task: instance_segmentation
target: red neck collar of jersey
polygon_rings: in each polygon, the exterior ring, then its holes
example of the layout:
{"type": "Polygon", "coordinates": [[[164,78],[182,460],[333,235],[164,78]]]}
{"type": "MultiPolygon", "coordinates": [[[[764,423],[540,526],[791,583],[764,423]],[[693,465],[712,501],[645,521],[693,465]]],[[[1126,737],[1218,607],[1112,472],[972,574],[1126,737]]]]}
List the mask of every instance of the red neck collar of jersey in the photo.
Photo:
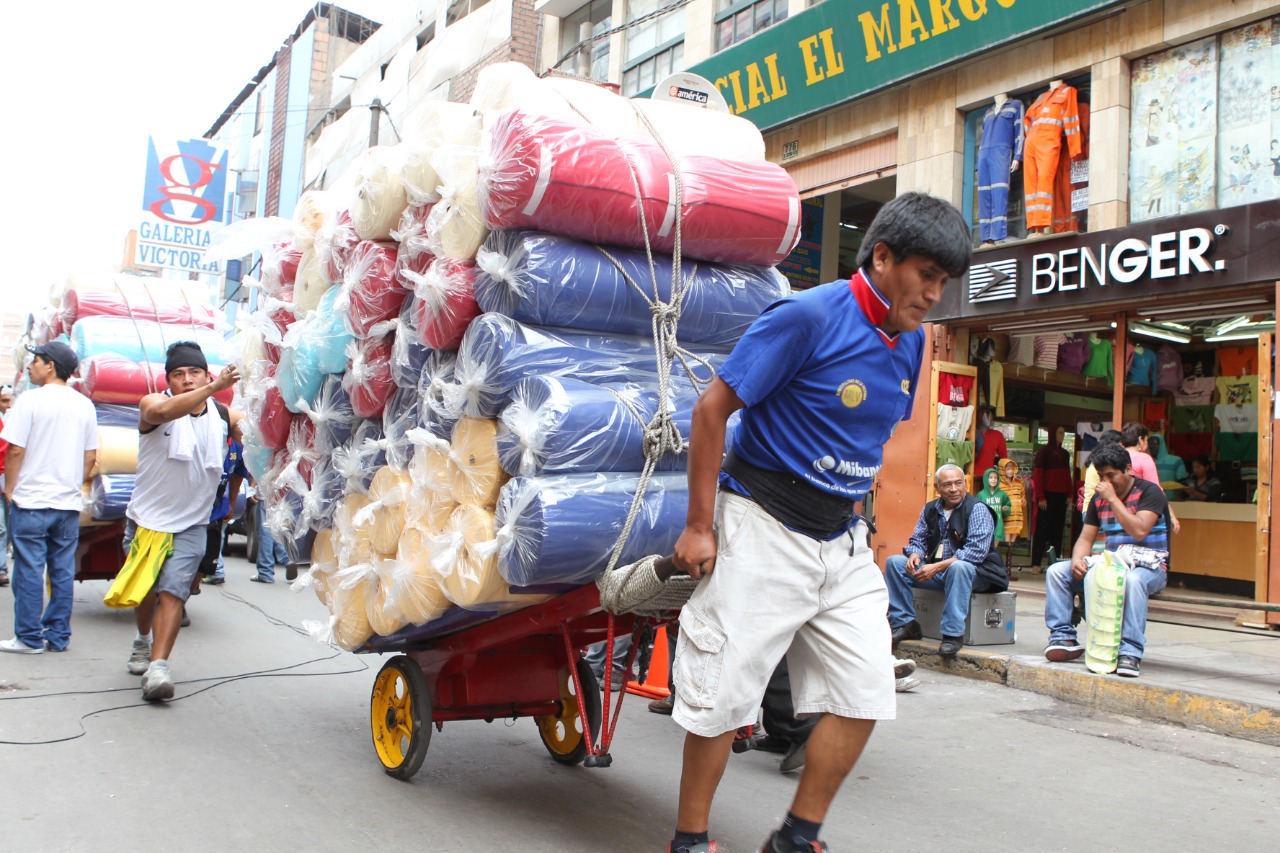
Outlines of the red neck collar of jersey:
{"type": "Polygon", "coordinates": [[[895,348],[899,334],[889,334],[882,327],[890,307],[890,302],[883,296],[863,270],[859,269],[849,280],[849,287],[857,303],[866,317],[870,320],[884,342],[891,348],[895,348]]]}

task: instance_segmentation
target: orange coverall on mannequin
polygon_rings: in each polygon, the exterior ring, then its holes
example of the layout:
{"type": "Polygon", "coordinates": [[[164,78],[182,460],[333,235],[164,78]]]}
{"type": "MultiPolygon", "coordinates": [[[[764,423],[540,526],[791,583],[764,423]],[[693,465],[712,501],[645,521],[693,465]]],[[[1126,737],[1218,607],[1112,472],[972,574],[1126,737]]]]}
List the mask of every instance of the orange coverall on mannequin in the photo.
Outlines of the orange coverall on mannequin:
{"type": "Polygon", "coordinates": [[[1077,91],[1074,87],[1062,85],[1043,94],[1028,108],[1024,120],[1026,131],[1024,154],[1024,184],[1026,200],[1026,224],[1028,229],[1049,228],[1052,224],[1055,181],[1064,135],[1070,157],[1077,158],[1083,153],[1077,91]]]}
{"type": "MultiPolygon", "coordinates": [[[[1057,234],[1080,231],[1079,220],[1072,208],[1072,200],[1071,195],[1074,188],[1071,181],[1072,158],[1060,158],[1055,178],[1055,188],[1053,202],[1053,233],[1057,234]]],[[[1090,108],[1088,104],[1078,104],[1082,145],[1081,159],[1087,159],[1089,155],[1089,126],[1090,108]]]]}

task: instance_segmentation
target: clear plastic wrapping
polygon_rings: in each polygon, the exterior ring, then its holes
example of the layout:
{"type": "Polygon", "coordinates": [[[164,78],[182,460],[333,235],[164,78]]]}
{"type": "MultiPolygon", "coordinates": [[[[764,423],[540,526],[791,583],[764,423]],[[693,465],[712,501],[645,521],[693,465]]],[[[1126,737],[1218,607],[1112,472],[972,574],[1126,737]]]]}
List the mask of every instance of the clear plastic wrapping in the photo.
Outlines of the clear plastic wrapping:
{"type": "Polygon", "coordinates": [[[403,145],[372,147],[363,152],[354,164],[355,176],[354,200],[351,209],[352,224],[358,236],[363,240],[388,240],[408,204],[407,192],[403,179],[403,171],[408,147],[403,145]]]}
{"type": "Polygon", "coordinates": [[[409,206],[403,213],[396,229],[391,236],[399,245],[399,251],[397,257],[397,277],[408,290],[413,286],[405,283],[402,272],[409,271],[419,274],[423,273],[434,259],[427,237],[427,223],[432,204],[409,206]]]}
{"type": "Polygon", "coordinates": [[[194,341],[201,347],[209,364],[227,364],[224,349],[226,342],[220,333],[212,329],[185,325],[170,325],[119,317],[95,316],[85,318],[76,323],[71,332],[70,343],[78,358],[83,360],[95,355],[113,353],[131,361],[163,363],[168,345],[180,341],[194,341]]]}
{"type": "Polygon", "coordinates": [[[282,241],[266,246],[262,251],[260,286],[268,295],[278,297],[284,292],[292,290],[295,286],[299,268],[303,254],[302,250],[294,247],[292,241],[282,241]]]}
{"type": "Polygon", "coordinates": [[[482,218],[477,192],[479,147],[456,146],[442,146],[434,154],[432,160],[440,179],[439,200],[434,204],[428,217],[426,237],[432,254],[439,258],[472,259],[490,231],[482,218]]]}
{"type": "Polygon", "coordinates": [[[286,406],[278,386],[272,382],[265,389],[262,407],[256,423],[254,432],[256,439],[262,446],[275,450],[284,448],[288,438],[289,430],[295,416],[286,406]]]}
{"type": "Polygon", "coordinates": [[[93,316],[122,317],[177,326],[194,326],[212,329],[216,326],[213,308],[206,302],[191,302],[180,293],[174,294],[158,284],[145,299],[130,298],[122,292],[106,292],[90,290],[68,289],[62,298],[61,315],[63,327],[69,329],[79,320],[93,316]]]}
{"type": "Polygon", "coordinates": [[[406,282],[411,283],[415,294],[413,326],[419,339],[427,348],[444,351],[457,349],[470,323],[481,313],[475,297],[475,287],[477,270],[475,262],[446,258],[437,258],[423,275],[407,271],[403,274],[406,282]]]}
{"type": "Polygon", "coordinates": [[[394,578],[399,569],[398,563],[392,558],[376,557],[373,562],[373,594],[368,597],[367,604],[370,625],[376,635],[389,636],[407,625],[409,621],[403,614],[393,591],[394,578]]]}
{"type": "Polygon", "coordinates": [[[330,194],[321,190],[307,190],[299,198],[293,212],[293,245],[297,250],[304,252],[313,248],[318,234],[322,229],[327,218],[333,216],[334,200],[330,194]]]}
{"type": "MultiPolygon", "coordinates": [[[[647,239],[654,250],[670,254],[675,244],[677,209],[676,170],[658,143],[641,138],[615,138],[580,121],[558,119],[511,108],[494,118],[477,189],[484,222],[491,229],[537,229],[599,244],[644,248],[647,239]]],[[[796,185],[782,167],[766,161],[729,160],[699,155],[676,156],[679,176],[679,213],[682,256],[720,262],[773,266],[786,257],[798,242],[801,207],[796,185]]]]}
{"type": "Polygon", "coordinates": [[[357,525],[353,519],[370,503],[367,495],[359,493],[348,493],[338,503],[333,514],[333,533],[338,565],[344,568],[353,565],[371,562],[375,554],[370,535],[369,527],[357,525]]]}
{"type": "Polygon", "coordinates": [[[136,406],[112,404],[95,403],[96,420],[100,427],[105,426],[124,427],[136,429],[140,423],[139,416],[139,410],[136,406]]]}
{"type": "MultiPolygon", "coordinates": [[[[587,474],[513,479],[504,487],[497,508],[497,539],[500,545],[499,567],[503,577],[513,586],[588,583],[607,567],[612,548],[623,529],[640,477],[630,474],[587,474]]],[[[687,481],[683,474],[656,474],[649,484],[627,542],[622,549],[619,566],[649,555],[670,553],[685,524],[688,504],[687,481]]]]}
{"type": "Polygon", "coordinates": [[[349,367],[343,378],[343,387],[347,392],[356,415],[363,418],[380,418],[391,396],[397,388],[393,380],[391,364],[395,332],[378,337],[370,337],[353,341],[348,347],[349,367]]]}
{"type": "MultiPolygon", "coordinates": [[[[497,312],[529,324],[635,335],[651,335],[653,316],[649,301],[670,302],[673,269],[670,255],[654,255],[652,268],[643,251],[598,247],[560,236],[530,231],[494,231],[476,257],[479,272],[475,281],[475,298],[484,311],[497,312]]],[[[677,334],[680,342],[732,346],[766,307],[791,292],[788,281],[776,268],[683,261],[679,272],[685,288],[677,334]]]]}
{"type": "Polygon", "coordinates": [[[324,379],[315,397],[314,402],[302,411],[315,427],[315,446],[318,452],[327,454],[348,441],[355,426],[356,417],[340,376],[328,375],[324,379]]]}
{"type": "MultiPolygon", "coordinates": [[[[512,476],[605,472],[640,472],[645,465],[644,444],[645,429],[661,408],[658,381],[598,386],[568,377],[534,376],[521,380],[512,391],[510,404],[500,414],[496,442],[502,466],[512,476]]],[[[691,416],[698,395],[691,386],[678,386],[667,407],[683,440],[687,442],[691,433],[691,416]]],[[[683,470],[687,462],[686,454],[664,456],[658,463],[658,470],[683,470]]]]}
{"type": "Polygon", "coordinates": [[[307,524],[318,531],[330,527],[338,504],[343,496],[346,479],[333,464],[332,456],[323,455],[314,461],[310,477],[311,487],[305,496],[303,507],[307,524]]]}
{"type": "Polygon", "coordinates": [[[440,199],[441,180],[434,163],[435,154],[443,146],[479,146],[481,134],[481,120],[470,105],[442,101],[432,101],[418,107],[414,120],[405,129],[405,144],[408,150],[404,165],[403,180],[410,205],[432,204],[440,199]]]}
{"type": "Polygon", "coordinates": [[[433,351],[420,342],[414,318],[418,312],[416,297],[411,295],[405,303],[400,316],[392,353],[392,380],[400,388],[417,388],[421,379],[422,372],[433,351]]]}
{"type": "Polygon", "coordinates": [[[131,474],[101,474],[93,478],[91,490],[91,503],[89,510],[94,521],[114,521],[123,519],[135,487],[136,477],[131,474]]]}
{"type": "Polygon", "coordinates": [[[347,298],[347,324],[357,337],[366,337],[376,325],[398,316],[408,295],[396,276],[397,247],[395,243],[363,241],[353,249],[346,271],[344,282],[347,298]]]}
{"type": "Polygon", "coordinates": [[[405,473],[398,472],[385,465],[374,474],[368,492],[369,503],[352,518],[355,525],[368,527],[370,541],[375,551],[384,556],[394,555],[405,527],[406,505],[410,491],[410,477],[405,473]]]}
{"type": "Polygon", "coordinates": [[[339,647],[351,651],[363,646],[375,633],[368,616],[369,601],[376,596],[376,574],[371,561],[349,566],[334,573],[330,581],[332,612],[330,627],[333,640],[339,647]]]}
{"type": "Polygon", "coordinates": [[[447,352],[432,352],[426,359],[421,372],[418,386],[420,405],[420,420],[422,425],[438,437],[446,440],[451,436],[453,427],[459,416],[455,407],[458,393],[452,390],[455,386],[456,354],[447,352]]]}
{"type": "Polygon", "coordinates": [[[518,604],[523,598],[510,592],[509,586],[498,571],[498,544],[495,538],[494,512],[477,506],[457,506],[442,534],[432,538],[433,565],[439,570],[441,587],[446,597],[457,606],[475,610],[491,609],[495,606],[518,604]]]}
{"type": "Polygon", "coordinates": [[[130,427],[98,425],[98,438],[97,461],[92,473],[103,475],[132,475],[136,473],[139,447],[138,421],[130,427]]]}
{"type": "Polygon", "coordinates": [[[317,236],[316,248],[323,275],[329,283],[338,283],[344,281],[345,273],[351,254],[360,240],[352,222],[350,211],[341,209],[334,217],[326,221],[325,226],[317,236]]]}
{"type": "Polygon", "coordinates": [[[500,491],[508,476],[500,464],[496,439],[497,423],[494,419],[462,418],[454,427],[450,450],[453,474],[451,490],[453,498],[457,503],[485,507],[494,507],[500,491]]]}
{"type": "Polygon", "coordinates": [[[316,309],[324,295],[332,288],[332,282],[326,277],[324,264],[320,257],[318,249],[314,247],[305,251],[300,260],[293,292],[293,300],[296,311],[304,314],[316,309]]]}
{"type": "Polygon", "coordinates": [[[421,625],[438,617],[449,607],[450,603],[440,585],[440,574],[432,564],[428,533],[408,526],[402,534],[398,547],[396,560],[399,566],[392,583],[392,597],[399,611],[410,624],[421,625]]]}
{"type": "Polygon", "coordinates": [[[404,472],[408,468],[413,450],[413,446],[407,438],[407,433],[420,427],[420,409],[417,389],[399,387],[392,396],[383,414],[383,433],[388,442],[387,459],[388,465],[397,471],[404,472]]]}
{"type": "MultiPolygon", "coordinates": [[[[596,384],[623,383],[657,376],[658,372],[652,338],[600,334],[526,326],[501,314],[483,314],[472,323],[460,346],[453,385],[443,388],[446,412],[476,417],[496,417],[510,400],[511,391],[519,380],[530,375],[568,375],[596,384]]],[[[700,381],[709,382],[715,369],[723,360],[725,354],[704,346],[694,354],[708,363],[688,362],[700,381]]],[[[688,387],[693,384],[678,360],[672,368],[672,384],[688,387]]]]}
{"type": "MultiPolygon", "coordinates": [[[[169,388],[163,364],[139,363],[111,353],[89,357],[82,361],[79,368],[81,378],[75,384],[76,388],[96,403],[136,406],[146,394],[163,392],[169,388]]],[[[214,396],[225,405],[230,404],[234,394],[234,389],[226,389],[214,396]]],[[[210,363],[210,372],[215,375],[222,369],[221,365],[210,363]]]]}

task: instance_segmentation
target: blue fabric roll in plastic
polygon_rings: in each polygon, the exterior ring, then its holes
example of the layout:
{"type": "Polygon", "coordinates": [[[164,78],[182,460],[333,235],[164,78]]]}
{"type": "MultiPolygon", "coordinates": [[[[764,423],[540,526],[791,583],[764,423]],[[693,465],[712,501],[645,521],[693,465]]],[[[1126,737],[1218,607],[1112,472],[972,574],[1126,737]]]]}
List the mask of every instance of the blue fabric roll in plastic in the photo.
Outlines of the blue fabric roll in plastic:
{"type": "Polygon", "coordinates": [[[135,406],[128,406],[116,404],[94,404],[98,426],[115,426],[131,428],[137,428],[139,424],[139,409],[135,406]]]}
{"type": "Polygon", "coordinates": [[[309,524],[313,529],[322,530],[331,528],[334,512],[344,492],[346,480],[333,464],[329,457],[322,457],[312,468],[311,487],[304,500],[304,507],[309,524]]]}
{"type": "Polygon", "coordinates": [[[114,521],[123,519],[135,487],[136,477],[132,475],[99,475],[94,477],[91,488],[91,505],[90,512],[95,521],[114,521]]]}
{"type": "MultiPolygon", "coordinates": [[[[650,335],[652,316],[647,299],[657,298],[665,302],[671,298],[672,258],[668,255],[654,255],[652,272],[645,252],[592,245],[564,237],[531,231],[494,231],[477,256],[476,300],[484,311],[503,313],[524,323],[632,335],[650,335]]],[[[683,261],[680,272],[686,286],[678,332],[680,342],[732,346],[766,307],[791,292],[788,281],[776,268],[683,261]]]]}
{"type": "MultiPolygon", "coordinates": [[[[462,342],[455,371],[455,385],[450,391],[455,399],[446,398],[449,407],[460,415],[489,418],[497,416],[510,400],[511,391],[522,378],[534,375],[566,375],[595,384],[625,383],[658,375],[652,338],[602,334],[527,326],[501,314],[487,313],[473,321],[462,342]]],[[[707,360],[711,366],[693,365],[700,379],[708,381],[713,377],[713,369],[723,362],[726,352],[702,346],[693,354],[707,360]]],[[[677,361],[672,370],[673,383],[692,388],[692,383],[677,361]]]]}
{"type": "Polygon", "coordinates": [[[325,375],[319,368],[314,347],[304,345],[282,348],[276,376],[277,385],[287,408],[296,413],[302,412],[313,404],[324,381],[325,375]]]}
{"type": "MultiPolygon", "coordinates": [[[[500,575],[512,586],[530,586],[553,583],[588,583],[607,567],[612,546],[623,529],[640,478],[631,474],[597,474],[512,479],[502,489],[496,512],[500,575]]],[[[620,559],[620,566],[652,554],[669,554],[685,525],[688,501],[686,477],[682,474],[661,474],[652,479],[620,559]]]]}
{"type": "Polygon", "coordinates": [[[315,448],[322,453],[329,453],[346,443],[350,438],[357,419],[353,411],[349,395],[343,386],[340,375],[326,375],[314,399],[309,416],[315,425],[315,448]]]}
{"type": "Polygon", "coordinates": [[[450,352],[431,351],[422,369],[418,385],[419,407],[419,424],[437,437],[449,441],[459,415],[453,407],[457,395],[452,393],[455,386],[456,353],[450,352]]]}
{"type": "Polygon", "coordinates": [[[161,324],[149,321],[135,321],[128,318],[101,316],[85,317],[76,322],[71,331],[71,346],[81,360],[93,355],[115,353],[128,360],[164,364],[167,346],[179,341],[194,341],[200,345],[210,365],[227,364],[226,342],[218,331],[202,327],[161,324]]]}
{"type": "Polygon", "coordinates": [[[416,296],[411,296],[406,302],[400,316],[400,325],[393,345],[392,360],[392,379],[399,388],[416,388],[420,381],[422,372],[429,358],[434,351],[420,342],[417,329],[413,319],[417,315],[416,296]]]}
{"type": "MultiPolygon", "coordinates": [[[[568,377],[539,376],[522,379],[512,391],[511,402],[500,414],[497,441],[501,465],[512,476],[604,472],[640,472],[645,464],[643,441],[645,427],[659,410],[658,382],[598,386],[568,377]]],[[[672,401],[674,422],[685,441],[689,440],[693,405],[698,398],[692,388],[679,388],[672,401]]],[[[683,470],[687,464],[685,454],[660,459],[658,470],[683,470]]]]}
{"type": "Polygon", "coordinates": [[[342,293],[343,288],[335,286],[328,289],[319,300],[314,316],[309,322],[314,323],[314,327],[308,327],[307,337],[317,369],[326,374],[342,374],[347,368],[347,346],[354,337],[346,323],[344,310],[338,310],[337,302],[342,293]]]}
{"type": "Polygon", "coordinates": [[[413,447],[405,436],[409,430],[422,427],[418,392],[416,387],[410,388],[398,388],[389,401],[383,415],[383,435],[390,442],[386,452],[387,464],[398,471],[405,471],[413,452],[413,447]]]}

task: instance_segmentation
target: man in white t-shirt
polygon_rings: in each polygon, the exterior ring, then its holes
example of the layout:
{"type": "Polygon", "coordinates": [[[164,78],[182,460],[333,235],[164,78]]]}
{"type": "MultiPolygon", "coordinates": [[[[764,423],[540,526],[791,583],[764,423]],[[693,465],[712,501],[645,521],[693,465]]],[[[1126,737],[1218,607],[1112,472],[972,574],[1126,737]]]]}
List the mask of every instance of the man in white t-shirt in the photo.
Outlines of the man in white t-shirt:
{"type": "Polygon", "coordinates": [[[30,654],[66,650],[71,636],[70,624],[83,482],[97,461],[98,433],[95,410],[89,399],[67,386],[67,381],[78,366],[78,358],[67,344],[53,342],[29,349],[34,357],[26,369],[34,388],[21,395],[11,409],[0,438],[7,442],[5,495],[11,507],[10,534],[13,544],[14,637],[0,643],[0,651],[30,654]],[[46,609],[43,598],[43,581],[47,566],[51,598],[46,609]]]}

